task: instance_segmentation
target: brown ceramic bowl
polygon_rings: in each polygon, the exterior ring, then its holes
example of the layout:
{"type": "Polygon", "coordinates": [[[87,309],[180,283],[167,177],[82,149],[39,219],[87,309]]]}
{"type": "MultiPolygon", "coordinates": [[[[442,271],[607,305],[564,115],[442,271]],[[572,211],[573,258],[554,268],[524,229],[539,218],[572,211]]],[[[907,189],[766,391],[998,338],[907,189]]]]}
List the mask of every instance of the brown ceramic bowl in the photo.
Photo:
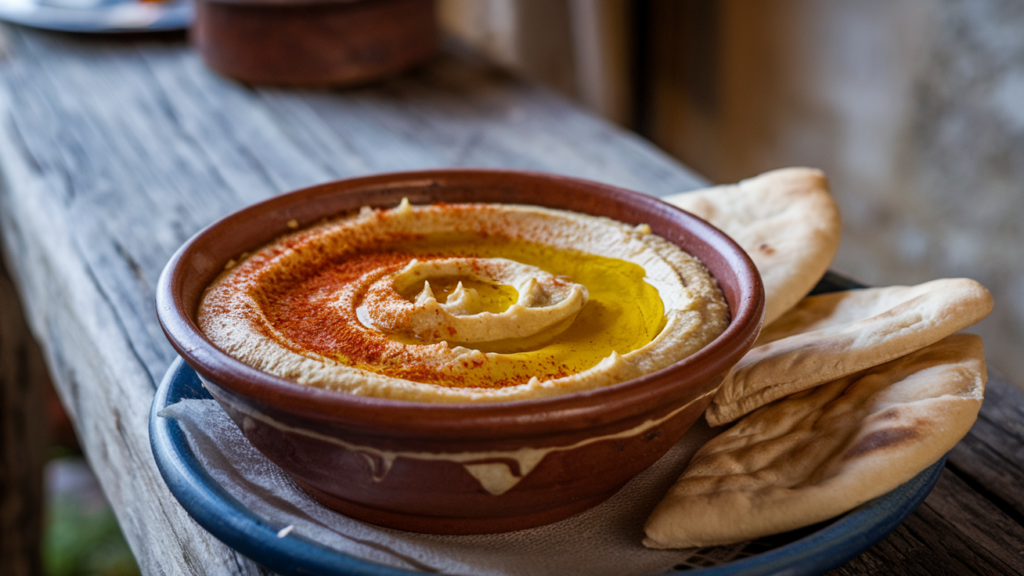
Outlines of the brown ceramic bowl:
{"type": "Polygon", "coordinates": [[[227,76],[254,84],[293,85],[339,85],[363,83],[394,74],[427,60],[437,51],[439,36],[433,0],[195,0],[195,19],[190,31],[190,37],[208,66],[227,76]]]}
{"type": "Polygon", "coordinates": [[[763,321],[764,297],[760,278],[748,255],[725,235],[700,219],[649,196],[593,182],[545,174],[486,170],[444,170],[380,175],[328,183],[277,197],[228,216],[195,236],[171,258],[158,284],[157,311],[167,337],[255,447],[286,471],[305,490],[327,506],[355,518],[390,527],[429,533],[491,533],[532,527],[562,519],[601,503],[664,454],[702,414],[727,371],[753,344],[763,321]],[[733,316],[726,331],[699,352],[670,367],[630,381],[589,391],[535,400],[479,404],[431,404],[363,397],[304,386],[258,371],[222,353],[205,338],[193,321],[202,292],[230,260],[287,232],[290,219],[303,225],[365,206],[394,207],[405,197],[415,204],[474,202],[532,204],[610,217],[631,224],[647,223],[657,233],[701,259],[721,286],[733,316]],[[513,484],[506,492],[493,495],[475,475],[490,470],[513,484]]]}

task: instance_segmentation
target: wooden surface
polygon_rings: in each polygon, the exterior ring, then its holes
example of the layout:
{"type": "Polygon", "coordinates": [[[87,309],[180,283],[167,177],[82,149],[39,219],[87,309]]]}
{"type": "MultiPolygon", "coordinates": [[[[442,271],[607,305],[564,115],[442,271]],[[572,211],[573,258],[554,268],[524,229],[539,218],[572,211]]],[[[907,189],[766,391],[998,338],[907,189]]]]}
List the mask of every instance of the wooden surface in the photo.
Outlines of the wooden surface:
{"type": "MultiPolygon", "coordinates": [[[[211,74],[178,36],[144,38],[79,37],[5,27],[0,74],[0,223],[9,269],[24,300],[28,321],[44,348],[58,391],[70,411],[88,459],[97,473],[144,572],[154,574],[256,574],[264,571],[217,541],[191,521],[167,491],[155,467],[148,443],[147,416],[154,389],[174,356],[155,319],[152,290],[165,261],[184,240],[210,222],[248,204],[291,189],[333,179],[375,172],[449,166],[485,166],[541,170],[595,179],[661,196],[701,186],[701,179],[639,139],[583,113],[549,93],[462,57],[441,57],[417,73],[379,85],[347,91],[252,90],[211,74]]],[[[881,543],[839,571],[843,574],[872,572],[937,573],[951,567],[969,573],[1024,573],[1021,479],[1024,397],[996,376],[978,426],[954,452],[935,492],[912,518],[881,543]]]]}

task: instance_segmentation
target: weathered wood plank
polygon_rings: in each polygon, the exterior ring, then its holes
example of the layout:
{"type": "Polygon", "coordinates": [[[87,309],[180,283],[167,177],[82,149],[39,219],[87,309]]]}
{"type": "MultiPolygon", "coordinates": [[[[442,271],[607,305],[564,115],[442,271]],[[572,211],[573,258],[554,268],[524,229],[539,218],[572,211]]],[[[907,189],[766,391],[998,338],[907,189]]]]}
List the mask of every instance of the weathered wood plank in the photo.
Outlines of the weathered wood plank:
{"type": "MultiPolygon", "coordinates": [[[[4,191],[9,190],[13,177],[32,191],[24,196],[4,194],[0,197],[0,227],[4,232],[9,262],[20,271],[18,278],[22,294],[28,294],[27,307],[35,332],[46,345],[46,354],[58,391],[68,408],[88,458],[114,508],[141,566],[148,573],[262,573],[259,569],[207,535],[177,506],[156,470],[148,444],[146,415],[152,399],[151,378],[136,356],[108,296],[104,295],[78,254],[69,232],[68,216],[40,186],[41,182],[23,171],[25,165],[4,162],[4,191]]],[[[0,155],[11,153],[8,140],[0,141],[0,155]]]]}
{"type": "Polygon", "coordinates": [[[43,524],[43,470],[48,443],[44,393],[46,370],[40,350],[29,333],[16,292],[7,275],[6,268],[0,258],[0,573],[11,576],[32,576],[42,574],[41,543],[43,524]]]}
{"type": "Polygon", "coordinates": [[[899,574],[929,576],[940,574],[1024,574],[1024,528],[1015,519],[1004,513],[994,504],[973,490],[955,472],[946,468],[933,491],[915,513],[891,534],[866,552],[842,567],[828,573],[835,576],[861,574],[899,574]]]}
{"type": "Polygon", "coordinates": [[[153,166],[140,166],[137,172],[120,164],[146,164],[145,149],[116,143],[132,135],[126,125],[121,133],[75,108],[87,106],[96,96],[80,91],[78,103],[59,95],[75,91],[73,76],[60,76],[60,62],[33,61],[24,54],[34,48],[29,43],[12,41],[12,51],[23,51],[3,66],[38,65],[33,82],[23,82],[25,71],[4,69],[3,105],[0,163],[4,180],[0,195],[0,226],[5,236],[7,252],[24,295],[34,331],[46,345],[46,354],[60,394],[68,406],[80,439],[143,569],[148,573],[180,573],[261,574],[265,572],[205,533],[176,504],[155,468],[148,443],[147,417],[155,379],[172,356],[156,325],[151,302],[152,287],[162,265],[176,245],[197,229],[196,222],[174,218],[176,208],[186,210],[205,201],[201,190],[168,190],[162,186],[175,183],[178,173],[166,161],[154,178],[153,166]],[[55,108],[51,98],[60,99],[65,109],[55,108]],[[32,148],[32,143],[52,149],[32,148]]]}
{"type": "Polygon", "coordinates": [[[990,370],[990,380],[987,386],[986,397],[978,419],[970,433],[951,453],[947,464],[975,490],[982,493],[1018,522],[1024,524],[1024,458],[1024,396],[1002,376],[990,370]]]}
{"type": "Polygon", "coordinates": [[[149,450],[146,421],[154,387],[174,356],[155,319],[152,301],[156,279],[169,256],[190,235],[233,210],[283,191],[331,179],[380,171],[449,166],[499,166],[552,171],[602,180],[662,195],[702,185],[698,178],[643,141],[579,111],[550,94],[479,64],[445,56],[420,72],[379,85],[350,91],[252,90],[212,74],[180,40],[87,38],[7,27],[9,56],[0,63],[0,223],[34,331],[41,337],[59,391],[77,425],[79,436],[143,569],[149,573],[260,573],[260,569],[207,535],[184,515],[159,478],[149,450]]]}
{"type": "Polygon", "coordinates": [[[74,238],[91,270],[103,271],[95,279],[115,301],[139,355],[156,381],[171,359],[151,313],[152,287],[166,259],[188,236],[220,216],[283,191],[331,179],[381,171],[446,166],[501,166],[552,171],[593,178],[661,194],[699,186],[700,180],[639,139],[580,112],[554,96],[479,65],[475,68],[445,57],[418,74],[375,87],[345,92],[263,90],[258,93],[210,73],[192,54],[177,43],[82,40],[68,36],[19,32],[10,41],[13,57],[3,70],[12,112],[9,122],[18,143],[75,217],[74,238]]]}

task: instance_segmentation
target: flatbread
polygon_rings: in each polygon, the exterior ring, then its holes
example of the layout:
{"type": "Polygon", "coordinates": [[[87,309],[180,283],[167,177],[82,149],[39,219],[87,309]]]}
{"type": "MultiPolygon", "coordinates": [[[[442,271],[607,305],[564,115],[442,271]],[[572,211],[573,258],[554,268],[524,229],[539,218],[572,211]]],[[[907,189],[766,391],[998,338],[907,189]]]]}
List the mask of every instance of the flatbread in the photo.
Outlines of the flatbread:
{"type": "Polygon", "coordinates": [[[726,233],[748,253],[761,274],[766,296],[765,324],[772,322],[808,294],[827,270],[839,246],[841,226],[838,208],[830,195],[826,178],[821,171],[807,168],[788,168],[769,172],[733,185],[720,186],[666,197],[666,201],[703,218],[726,233]]]}
{"type": "Polygon", "coordinates": [[[982,403],[986,375],[981,338],[973,335],[954,335],[900,359],[781,400],[752,413],[702,447],[646,523],[644,545],[654,548],[704,547],[742,541],[796,529],[837,516],[904,483],[944,455],[970,430],[982,403]]]}
{"type": "Polygon", "coordinates": [[[808,297],[763,331],[755,345],[730,372],[706,413],[708,423],[713,426],[725,424],[775,400],[897,358],[931,344],[981,320],[991,312],[993,303],[989,290],[974,280],[962,278],[937,280],[914,286],[902,286],[857,290],[808,297]]]}

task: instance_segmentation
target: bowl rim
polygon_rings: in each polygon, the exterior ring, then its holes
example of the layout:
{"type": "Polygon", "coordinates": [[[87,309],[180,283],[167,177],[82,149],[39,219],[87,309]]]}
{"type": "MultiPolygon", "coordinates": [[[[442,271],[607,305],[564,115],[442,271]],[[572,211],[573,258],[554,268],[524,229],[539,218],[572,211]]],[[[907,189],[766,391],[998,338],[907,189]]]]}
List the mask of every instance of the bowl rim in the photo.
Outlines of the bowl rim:
{"type": "MultiPolygon", "coordinates": [[[[508,437],[508,426],[515,426],[516,437],[548,435],[552,432],[590,428],[645,414],[658,406],[659,400],[674,389],[716,377],[725,361],[730,368],[754,343],[763,322],[765,298],[761,277],[748,255],[727,235],[700,218],[655,197],[599,182],[540,172],[478,168],[458,168],[384,173],[327,182],[285,193],[248,206],[219,219],[192,236],[172,256],[159,277],[156,293],[157,317],[166,337],[181,357],[201,375],[226,390],[272,411],[341,428],[368,429],[382,436],[402,436],[412,432],[458,437],[472,431],[478,437],[508,437]],[[670,218],[688,235],[723,257],[738,279],[738,306],[730,305],[730,324],[722,334],[690,356],[663,369],[627,381],[593,389],[540,398],[501,402],[433,403],[355,395],[296,383],[253,368],[217,349],[194,324],[195,310],[186,310],[181,292],[185,276],[194,269],[188,263],[201,254],[217,233],[253,219],[254,215],[288,213],[286,207],[315,201],[319,198],[370,190],[386,193],[413,186],[441,187],[446,183],[493,186],[495,177],[507,180],[542,181],[593,193],[598,191],[621,203],[670,218]]],[[[259,246],[291,230],[286,228],[267,235],[259,246]]],[[[245,248],[224,257],[224,263],[244,252],[245,248]]],[[[344,211],[321,215],[320,219],[340,216],[344,211]]],[[[301,223],[299,228],[313,224],[314,220],[301,223]]],[[[276,216],[283,224],[288,216],[276,216]]]]}

